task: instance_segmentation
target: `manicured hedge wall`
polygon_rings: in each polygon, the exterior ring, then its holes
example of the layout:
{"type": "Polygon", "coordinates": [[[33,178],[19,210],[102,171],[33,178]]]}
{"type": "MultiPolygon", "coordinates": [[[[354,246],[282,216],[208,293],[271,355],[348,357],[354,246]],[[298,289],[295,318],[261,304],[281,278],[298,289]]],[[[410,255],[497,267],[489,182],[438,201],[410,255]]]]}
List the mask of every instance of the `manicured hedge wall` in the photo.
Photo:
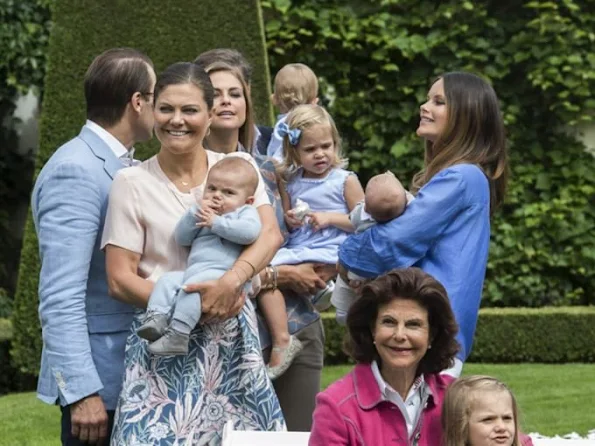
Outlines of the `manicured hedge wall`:
{"type": "Polygon", "coordinates": [[[10,358],[10,350],[12,334],[12,327],[10,320],[0,318],[0,395],[16,391],[25,391],[35,389],[36,377],[34,376],[21,373],[13,364],[10,358]]]}
{"type": "MultiPolygon", "coordinates": [[[[550,363],[582,362],[595,364],[595,307],[562,307],[534,309],[519,308],[503,309],[481,309],[473,350],[468,362],[481,363],[519,363],[523,362],[550,363]]],[[[11,334],[10,321],[0,319],[0,394],[17,390],[32,389],[32,377],[19,372],[12,366],[8,356],[11,334]]],[[[325,350],[325,365],[350,363],[350,359],[341,350],[346,328],[336,324],[333,313],[323,313],[323,321],[326,335],[325,350]]]]}
{"type": "MultiPolygon", "coordinates": [[[[233,47],[242,51],[254,66],[252,92],[259,122],[266,123],[271,121],[271,111],[269,103],[270,84],[259,0],[232,0],[198,1],[190,0],[162,1],[129,0],[124,2],[113,0],[55,0],[52,11],[53,27],[50,39],[48,69],[45,81],[45,92],[40,128],[40,148],[37,163],[38,171],[58,147],[78,133],[85,120],[83,88],[83,76],[92,59],[102,51],[111,47],[128,46],[137,48],[147,53],[152,59],[158,72],[173,62],[193,60],[201,51],[218,47],[233,47]]],[[[13,318],[14,326],[13,359],[25,371],[37,373],[41,349],[41,336],[37,316],[38,249],[32,221],[30,217],[26,229],[13,318]]],[[[157,146],[155,142],[137,147],[137,155],[144,160],[154,153],[157,146]]]]}
{"type": "MultiPolygon", "coordinates": [[[[495,309],[490,308],[480,310],[479,318],[473,348],[469,362],[499,363],[534,362],[547,363],[582,362],[595,362],[595,307],[560,307],[535,309],[521,308],[495,309]]],[[[348,358],[341,350],[346,327],[338,326],[332,313],[324,313],[323,318],[326,333],[325,354],[325,364],[339,364],[348,362],[348,358]]]]}

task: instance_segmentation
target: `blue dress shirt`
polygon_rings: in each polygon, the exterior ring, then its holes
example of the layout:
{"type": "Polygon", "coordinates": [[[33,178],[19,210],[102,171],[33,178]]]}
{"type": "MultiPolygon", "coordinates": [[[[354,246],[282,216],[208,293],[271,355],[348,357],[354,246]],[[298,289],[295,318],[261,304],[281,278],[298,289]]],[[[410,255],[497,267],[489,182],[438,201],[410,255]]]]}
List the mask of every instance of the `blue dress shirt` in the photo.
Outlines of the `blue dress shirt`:
{"type": "Polygon", "coordinates": [[[462,348],[457,357],[464,361],[471,351],[487,264],[490,235],[490,194],[488,181],[481,168],[470,164],[460,164],[442,170],[420,189],[416,197],[401,216],[384,224],[378,224],[359,234],[349,236],[339,249],[339,262],[349,270],[364,277],[375,277],[396,268],[418,267],[430,274],[443,284],[447,291],[460,330],[457,338],[462,348]]]}

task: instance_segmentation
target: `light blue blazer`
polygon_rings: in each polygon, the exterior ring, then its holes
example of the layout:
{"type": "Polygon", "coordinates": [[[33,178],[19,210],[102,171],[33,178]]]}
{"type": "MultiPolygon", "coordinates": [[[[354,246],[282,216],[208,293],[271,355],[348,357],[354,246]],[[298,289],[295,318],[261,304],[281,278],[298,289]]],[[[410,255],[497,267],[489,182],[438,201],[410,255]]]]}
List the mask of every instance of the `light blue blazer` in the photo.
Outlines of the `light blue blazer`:
{"type": "Polygon", "coordinates": [[[114,300],[108,294],[105,260],[100,244],[107,207],[108,196],[113,177],[123,165],[107,144],[84,126],[79,135],[59,148],[46,163],[36,180],[32,195],[32,211],[38,238],[41,267],[39,285],[39,313],[42,327],[43,347],[38,387],[38,397],[46,403],[68,405],[96,392],[102,397],[108,411],[115,409],[123,378],[125,347],[134,312],[133,307],[114,300]]]}

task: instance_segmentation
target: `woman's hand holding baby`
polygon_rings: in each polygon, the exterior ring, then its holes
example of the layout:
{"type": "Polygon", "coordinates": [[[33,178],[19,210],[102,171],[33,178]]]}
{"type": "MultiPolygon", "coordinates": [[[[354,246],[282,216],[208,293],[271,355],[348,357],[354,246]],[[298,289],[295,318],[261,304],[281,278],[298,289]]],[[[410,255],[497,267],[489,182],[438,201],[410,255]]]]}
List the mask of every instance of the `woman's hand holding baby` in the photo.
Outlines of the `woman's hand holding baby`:
{"type": "Polygon", "coordinates": [[[186,293],[198,292],[201,296],[202,312],[201,322],[206,323],[225,320],[238,314],[244,305],[246,298],[246,294],[241,288],[241,282],[239,282],[236,273],[227,271],[221,278],[195,284],[189,284],[183,287],[186,293]]]}

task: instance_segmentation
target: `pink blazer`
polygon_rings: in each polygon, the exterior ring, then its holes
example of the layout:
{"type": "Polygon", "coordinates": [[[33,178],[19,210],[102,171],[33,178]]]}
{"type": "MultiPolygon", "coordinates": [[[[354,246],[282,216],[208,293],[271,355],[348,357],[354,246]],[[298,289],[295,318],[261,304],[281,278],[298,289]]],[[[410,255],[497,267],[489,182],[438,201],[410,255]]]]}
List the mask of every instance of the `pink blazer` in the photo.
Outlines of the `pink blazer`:
{"type": "Polygon", "coordinates": [[[405,445],[428,446],[441,446],[442,432],[440,420],[444,395],[447,387],[453,380],[451,376],[428,374],[423,376],[431,392],[428,396],[424,409],[410,442],[408,437],[405,419],[396,405],[383,399],[379,388],[369,364],[358,364],[350,373],[319,394],[316,400],[316,407],[313,417],[313,425],[309,442],[309,446],[336,446],[341,445],[364,446],[390,446],[405,445]]]}

